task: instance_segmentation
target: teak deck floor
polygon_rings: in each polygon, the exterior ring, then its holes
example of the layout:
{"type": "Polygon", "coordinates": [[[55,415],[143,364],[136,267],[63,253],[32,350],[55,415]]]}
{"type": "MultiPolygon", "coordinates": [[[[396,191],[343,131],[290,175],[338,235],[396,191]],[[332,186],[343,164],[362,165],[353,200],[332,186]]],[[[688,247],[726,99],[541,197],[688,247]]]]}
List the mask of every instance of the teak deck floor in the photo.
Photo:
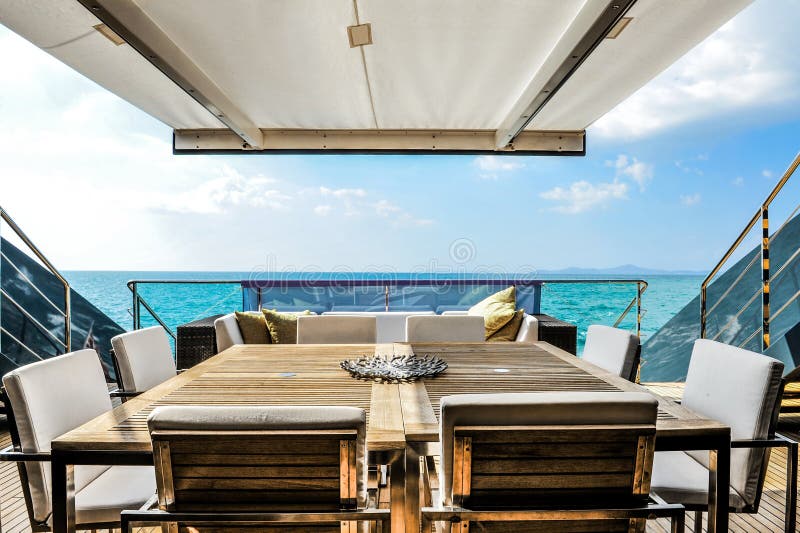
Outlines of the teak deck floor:
{"type": "MultiPolygon", "coordinates": [[[[730,532],[782,532],[785,495],[785,474],[786,454],[784,449],[777,449],[772,452],[765,488],[761,503],[760,512],[756,515],[737,514],[731,515],[730,532]]],[[[21,533],[30,531],[27,512],[18,477],[16,464],[0,462],[0,533],[21,533]]],[[[652,390],[664,396],[680,397],[682,390],[682,384],[649,384],[652,390]]],[[[669,523],[666,521],[648,521],[648,532],[669,533],[669,523]]],[[[795,438],[800,437],[800,424],[789,422],[790,426],[783,432],[795,438]]],[[[0,447],[10,446],[10,436],[3,428],[0,432],[0,447]]],[[[693,513],[687,513],[686,531],[693,531],[693,513]]],[[[156,532],[155,527],[140,532],[156,532]]]]}

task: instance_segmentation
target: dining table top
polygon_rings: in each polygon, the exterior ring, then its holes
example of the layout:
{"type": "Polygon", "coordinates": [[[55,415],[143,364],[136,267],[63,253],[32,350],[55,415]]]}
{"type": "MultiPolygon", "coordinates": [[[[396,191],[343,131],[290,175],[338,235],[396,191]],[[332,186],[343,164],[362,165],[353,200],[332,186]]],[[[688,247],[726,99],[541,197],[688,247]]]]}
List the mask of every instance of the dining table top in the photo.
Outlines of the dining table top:
{"type": "Polygon", "coordinates": [[[331,405],[361,407],[367,412],[367,448],[371,453],[404,449],[408,444],[437,442],[439,438],[438,414],[441,397],[454,394],[477,393],[555,391],[647,391],[658,398],[657,442],[729,435],[729,427],[696,413],[545,342],[449,343],[409,343],[342,345],[300,345],[290,344],[236,345],[128,401],[52,441],[53,450],[66,452],[95,451],[137,454],[150,454],[152,450],[146,418],[159,405],[331,405]],[[387,357],[410,354],[435,355],[446,361],[449,367],[440,375],[411,383],[382,383],[355,379],[339,366],[342,360],[375,355],[387,357]]]}

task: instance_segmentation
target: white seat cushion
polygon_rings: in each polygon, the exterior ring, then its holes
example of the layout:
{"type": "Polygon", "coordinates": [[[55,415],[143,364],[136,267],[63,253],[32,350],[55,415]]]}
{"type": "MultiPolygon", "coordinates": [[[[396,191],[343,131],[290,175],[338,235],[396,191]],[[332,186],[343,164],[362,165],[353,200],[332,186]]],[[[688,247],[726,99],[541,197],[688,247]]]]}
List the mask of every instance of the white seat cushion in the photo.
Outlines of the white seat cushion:
{"type": "Polygon", "coordinates": [[[76,520],[78,524],[96,523],[119,522],[121,510],[137,510],[156,492],[155,472],[153,466],[112,466],[75,495],[76,520]]]}
{"type": "MultiPolygon", "coordinates": [[[[708,504],[709,470],[684,451],[655,452],[653,471],[651,482],[651,491],[657,494],[668,502],[695,505],[704,505],[708,504]]],[[[745,503],[742,497],[731,487],[730,492],[730,506],[736,508],[742,508],[745,503]]]]}
{"type": "Polygon", "coordinates": [[[298,316],[297,325],[297,344],[372,344],[376,342],[377,336],[376,318],[372,316],[324,315],[320,316],[298,316]]]}
{"type": "Polygon", "coordinates": [[[526,313],[523,316],[523,320],[520,326],[515,342],[538,342],[538,319],[526,313]]]}
{"type": "Polygon", "coordinates": [[[140,392],[148,390],[176,375],[176,368],[168,338],[164,329],[160,325],[129,332],[113,337],[111,341],[119,369],[122,386],[125,391],[140,392]]]}
{"type": "Polygon", "coordinates": [[[236,344],[245,344],[234,313],[231,313],[215,320],[214,322],[217,350],[218,354],[236,344]]]}
{"type": "Polygon", "coordinates": [[[405,341],[410,342],[483,342],[485,338],[484,318],[480,316],[450,316],[434,315],[432,316],[409,316],[406,320],[406,328],[405,341]]]}

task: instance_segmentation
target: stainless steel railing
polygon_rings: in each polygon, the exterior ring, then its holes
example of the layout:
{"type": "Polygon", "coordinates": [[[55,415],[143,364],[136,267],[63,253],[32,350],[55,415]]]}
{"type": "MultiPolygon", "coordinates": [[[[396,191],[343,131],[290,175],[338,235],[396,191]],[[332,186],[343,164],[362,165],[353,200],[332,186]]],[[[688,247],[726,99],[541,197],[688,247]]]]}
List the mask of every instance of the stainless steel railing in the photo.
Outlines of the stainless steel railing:
{"type": "MultiPolygon", "coordinates": [[[[0,208],[0,220],[6,223],[28,249],[42,264],[63,286],[64,292],[63,308],[46,295],[28,276],[0,250],[0,256],[13,268],[20,279],[25,281],[43,301],[47,302],[64,320],[64,331],[63,340],[57,337],[0,286],[0,297],[6,300],[33,324],[35,328],[44,334],[47,339],[63,353],[70,351],[71,343],[71,313],[70,286],[65,278],[22,230],[4,209],[0,208]]],[[[0,330],[33,355],[41,360],[41,355],[35,352],[10,332],[0,325],[0,330]]]]}
{"type": "MultiPolygon", "coordinates": [[[[242,281],[236,280],[154,280],[131,280],[126,283],[132,294],[132,306],[131,313],[133,321],[133,329],[141,329],[142,308],[176,341],[176,334],[173,330],[139,291],[140,285],[234,285],[241,286],[242,281]]],[[[537,283],[542,286],[553,285],[579,284],[622,285],[635,285],[636,293],[613,323],[614,328],[620,326],[635,307],[636,312],[635,330],[638,337],[641,333],[641,323],[645,311],[642,306],[643,296],[648,287],[647,281],[640,279],[545,279],[528,282],[537,283]]],[[[345,282],[334,280],[307,280],[302,282],[305,287],[322,287],[340,284],[345,282]]],[[[440,280],[456,286],[465,283],[475,284],[476,280],[472,279],[468,280],[440,280]]],[[[347,285],[360,288],[359,280],[346,280],[347,285]]],[[[282,283],[291,283],[278,280],[270,280],[269,283],[280,287],[282,283]]],[[[384,287],[384,293],[387,294],[392,284],[387,282],[385,285],[378,283],[384,287]]],[[[487,279],[486,282],[496,284],[498,279],[487,279]]],[[[375,286],[375,281],[363,282],[375,286]]],[[[427,280],[433,282],[437,280],[427,280]]]]}
{"type": "MultiPolygon", "coordinates": [[[[772,318],[770,314],[770,285],[773,279],[771,272],[769,256],[769,250],[771,242],[780,232],[797,212],[800,207],[796,208],[776,232],[771,237],[769,231],[769,209],[772,203],[800,165],[800,153],[798,153],[776,185],[733,243],[704,280],[701,286],[701,338],[705,338],[707,334],[707,320],[710,312],[718,306],[720,302],[730,294],[733,287],[728,288],[709,311],[707,293],[708,286],[738,249],[760,219],[761,227],[760,251],[747,266],[742,274],[734,281],[734,285],[738,284],[750,268],[755,264],[755,260],[760,256],[762,269],[760,289],[738,311],[728,323],[727,328],[760,294],[762,302],[761,325],[745,342],[749,342],[754,336],[760,332],[762,337],[762,349],[768,348],[770,344],[770,325],[772,318]]],[[[795,253],[775,274],[776,277],[796,255],[795,253]]],[[[715,338],[719,337],[719,332],[715,338]]]]}

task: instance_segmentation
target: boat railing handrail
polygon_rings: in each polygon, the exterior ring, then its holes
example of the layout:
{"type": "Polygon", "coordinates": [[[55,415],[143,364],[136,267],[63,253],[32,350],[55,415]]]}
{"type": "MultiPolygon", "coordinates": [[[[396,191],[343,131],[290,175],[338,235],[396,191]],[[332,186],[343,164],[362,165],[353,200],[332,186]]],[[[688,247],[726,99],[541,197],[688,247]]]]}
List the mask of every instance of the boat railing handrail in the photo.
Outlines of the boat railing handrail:
{"type": "MultiPolygon", "coordinates": [[[[30,278],[20,272],[19,268],[15,265],[3,253],[3,258],[7,260],[17,272],[22,274],[23,278],[44,300],[57,309],[64,318],[64,342],[57,341],[64,346],[67,353],[71,348],[71,289],[67,280],[55,267],[32,241],[22,230],[4,209],[0,206],[0,219],[6,222],[16,235],[43,265],[62,285],[64,289],[64,306],[63,310],[59,309],[51,299],[46,296],[33,282],[30,278]]],[[[26,345],[27,351],[31,351],[26,345]]]]}
{"type": "Polygon", "coordinates": [[[591,279],[582,278],[554,279],[494,278],[477,278],[469,277],[447,278],[398,278],[391,279],[357,279],[353,278],[341,279],[251,279],[244,280],[224,279],[209,280],[165,279],[141,279],[129,280],[126,284],[132,294],[133,306],[131,312],[133,319],[133,329],[141,329],[141,308],[143,307],[153,318],[176,341],[176,334],[144,298],[139,291],[139,285],[181,284],[186,285],[238,285],[244,288],[300,288],[384,287],[387,292],[390,286],[433,286],[437,284],[453,286],[488,285],[501,285],[508,284],[532,286],[539,290],[546,285],[561,284],[636,284],[636,294],[614,322],[614,327],[619,326],[625,319],[634,307],[636,307],[636,334],[641,335],[642,297],[649,285],[646,280],[634,278],[613,278],[591,279]]]}
{"type": "Polygon", "coordinates": [[[770,193],[723,256],[711,270],[701,284],[700,336],[705,339],[706,335],[708,313],[707,308],[707,289],[709,285],[740,246],[750,232],[756,225],[760,218],[762,222],[761,248],[762,276],[761,288],[762,302],[762,323],[761,328],[763,349],[768,348],[770,343],[769,330],[770,316],[769,287],[771,279],[770,273],[769,254],[770,239],[769,228],[769,208],[775,199],[800,165],[800,154],[799,152],[770,193]]]}

